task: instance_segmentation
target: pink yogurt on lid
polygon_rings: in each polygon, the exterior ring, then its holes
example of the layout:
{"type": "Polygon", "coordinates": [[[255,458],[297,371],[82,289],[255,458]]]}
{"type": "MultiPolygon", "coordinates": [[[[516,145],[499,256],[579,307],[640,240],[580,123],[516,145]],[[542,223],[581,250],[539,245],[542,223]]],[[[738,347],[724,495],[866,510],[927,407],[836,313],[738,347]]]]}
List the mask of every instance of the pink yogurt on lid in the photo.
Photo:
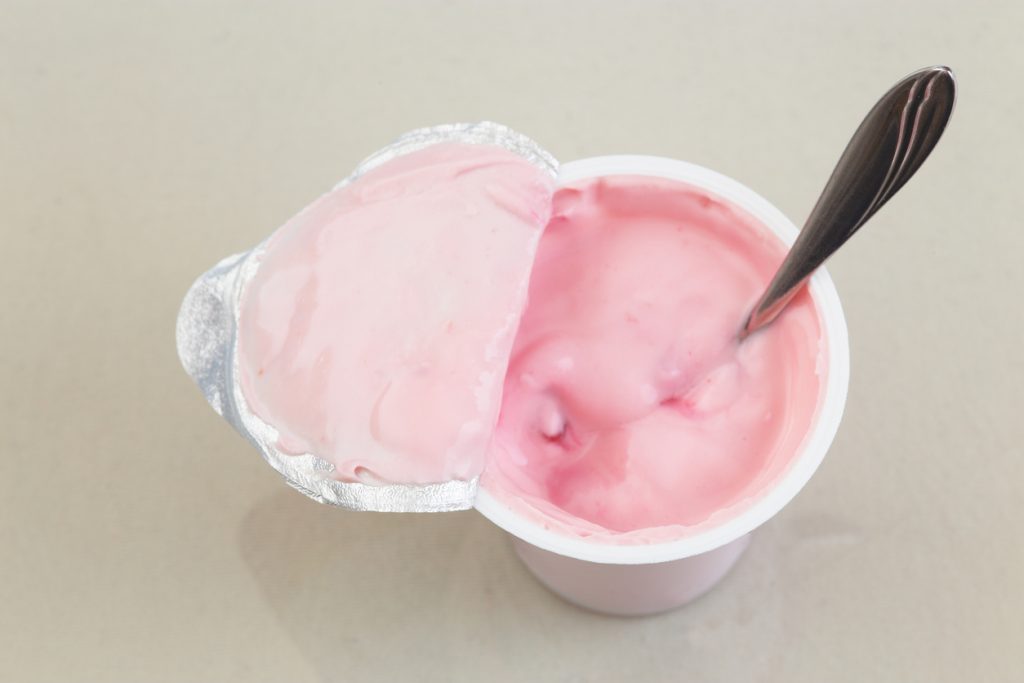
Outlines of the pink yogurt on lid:
{"type": "Polygon", "coordinates": [[[257,271],[244,290],[239,318],[238,349],[241,388],[252,412],[279,430],[278,449],[290,454],[314,453],[334,466],[334,478],[352,482],[422,484],[477,477],[483,469],[498,412],[506,366],[525,297],[536,246],[550,214],[554,178],[513,152],[491,146],[443,143],[393,159],[325,195],[274,233],[267,244],[257,271]]]}

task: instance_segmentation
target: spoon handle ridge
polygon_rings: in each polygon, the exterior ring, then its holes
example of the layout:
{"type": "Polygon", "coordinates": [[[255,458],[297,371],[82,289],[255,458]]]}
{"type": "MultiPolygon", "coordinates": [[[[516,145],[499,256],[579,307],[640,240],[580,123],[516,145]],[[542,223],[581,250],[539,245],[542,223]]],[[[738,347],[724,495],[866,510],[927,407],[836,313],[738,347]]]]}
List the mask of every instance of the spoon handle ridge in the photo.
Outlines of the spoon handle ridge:
{"type": "Polygon", "coordinates": [[[740,339],[774,320],[817,268],[848,239],[910,179],[934,148],[947,124],[953,110],[956,86],[952,71],[945,66],[934,66],[916,72],[901,80],[876,103],[852,137],[796,241],[763,294],[751,311],[740,332],[740,339]]]}

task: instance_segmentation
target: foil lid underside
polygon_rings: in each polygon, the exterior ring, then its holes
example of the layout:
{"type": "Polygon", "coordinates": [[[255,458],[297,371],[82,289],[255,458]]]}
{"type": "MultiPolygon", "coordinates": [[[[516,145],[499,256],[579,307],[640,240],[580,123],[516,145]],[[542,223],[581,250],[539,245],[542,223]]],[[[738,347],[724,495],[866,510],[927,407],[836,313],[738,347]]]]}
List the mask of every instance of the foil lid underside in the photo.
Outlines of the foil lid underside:
{"type": "MultiPolygon", "coordinates": [[[[241,296],[258,267],[265,245],[265,241],[251,250],[225,258],[196,281],[187,293],[178,316],[176,333],[178,353],[185,370],[199,386],[210,405],[257,448],[265,460],[280,473],[291,486],[317,501],[352,510],[402,512],[433,512],[472,508],[476,495],[478,479],[421,485],[403,484],[374,485],[339,481],[331,477],[334,466],[314,454],[290,455],[277,449],[278,430],[251,412],[241,390],[238,369],[237,335],[241,296]]],[[[558,166],[554,158],[530,139],[499,124],[483,122],[472,124],[448,124],[411,131],[363,161],[352,174],[338,184],[335,189],[353,182],[370,170],[400,156],[442,142],[498,146],[517,154],[553,176],[557,176],[558,166]]]]}

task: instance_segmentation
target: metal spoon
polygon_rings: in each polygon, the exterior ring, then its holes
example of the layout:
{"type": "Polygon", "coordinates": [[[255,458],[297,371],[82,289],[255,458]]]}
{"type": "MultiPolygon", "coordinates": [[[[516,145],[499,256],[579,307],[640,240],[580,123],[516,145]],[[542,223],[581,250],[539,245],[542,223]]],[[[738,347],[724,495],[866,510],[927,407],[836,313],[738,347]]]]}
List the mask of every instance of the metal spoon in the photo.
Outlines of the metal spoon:
{"type": "Polygon", "coordinates": [[[752,310],[739,334],[740,340],[774,320],[817,268],[858,230],[880,207],[898,191],[917,170],[935,146],[947,124],[953,109],[956,89],[952,70],[943,66],[934,66],[914,73],[899,82],[881,98],[868,114],[851,139],[796,241],[765,291],[752,310]]]}

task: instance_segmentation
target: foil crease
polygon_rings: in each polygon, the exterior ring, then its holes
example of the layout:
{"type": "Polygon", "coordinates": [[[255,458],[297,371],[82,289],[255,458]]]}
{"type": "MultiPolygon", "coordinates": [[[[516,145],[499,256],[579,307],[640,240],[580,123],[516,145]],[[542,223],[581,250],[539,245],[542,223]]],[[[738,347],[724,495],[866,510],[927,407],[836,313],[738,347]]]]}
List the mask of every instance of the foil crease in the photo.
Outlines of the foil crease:
{"type": "MultiPolygon", "coordinates": [[[[333,465],[314,454],[290,455],[277,449],[278,430],[251,412],[241,390],[238,368],[237,335],[241,295],[258,267],[266,241],[251,250],[225,258],[204,274],[191,286],[180,309],[176,329],[177,350],[183,366],[215,411],[251,442],[269,464],[283,476],[289,485],[316,501],[358,511],[421,512],[451,511],[472,508],[479,480],[455,480],[424,485],[402,484],[373,484],[340,481],[332,477],[333,465]]],[[[335,189],[355,181],[368,171],[392,159],[441,142],[454,142],[499,146],[517,154],[554,176],[558,173],[558,162],[532,140],[500,124],[482,122],[473,124],[448,124],[411,131],[361,162],[353,173],[336,185],[335,189]]]]}

